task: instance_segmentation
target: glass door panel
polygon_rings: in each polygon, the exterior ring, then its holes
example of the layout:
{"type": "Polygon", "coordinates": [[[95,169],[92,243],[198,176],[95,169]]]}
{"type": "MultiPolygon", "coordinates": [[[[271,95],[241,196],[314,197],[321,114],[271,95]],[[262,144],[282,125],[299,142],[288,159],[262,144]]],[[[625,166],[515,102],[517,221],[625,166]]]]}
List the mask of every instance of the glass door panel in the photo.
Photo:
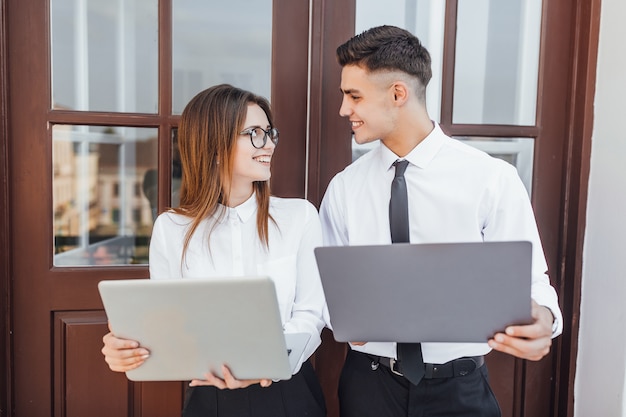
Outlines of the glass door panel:
{"type": "Polygon", "coordinates": [[[383,25],[391,25],[403,28],[417,36],[429,52],[431,56],[432,66],[432,78],[426,91],[427,107],[430,117],[439,123],[440,117],[443,52],[445,8],[445,1],[435,0],[391,0],[383,2],[376,0],[356,0],[355,35],[372,27],[383,25]]]}
{"type": "Polygon", "coordinates": [[[149,239],[156,210],[157,193],[156,188],[157,144],[157,130],[148,128],[110,127],[55,125],[53,129],[53,202],[54,236],[54,266],[147,264],[149,239]]]}
{"type": "Polygon", "coordinates": [[[472,1],[459,1],[458,6],[454,87],[453,123],[464,124],[535,125],[542,4],[542,0],[515,0],[503,2],[496,0],[476,0],[472,1]]]}
{"type": "Polygon", "coordinates": [[[52,108],[89,111],[156,113],[158,104],[158,0],[120,0],[114,1],[50,0],[50,9],[52,77],[52,108]]]}
{"type": "Polygon", "coordinates": [[[455,137],[455,138],[487,153],[494,157],[501,159],[516,167],[518,173],[529,195],[532,196],[532,186],[534,151],[535,138],[509,138],[477,137],[468,137],[455,137]]]}
{"type": "Polygon", "coordinates": [[[227,2],[216,0],[187,0],[172,2],[173,25],[172,80],[172,105],[173,113],[180,114],[189,100],[200,91],[213,85],[228,83],[271,99],[271,85],[272,0],[234,0],[227,2]]]}

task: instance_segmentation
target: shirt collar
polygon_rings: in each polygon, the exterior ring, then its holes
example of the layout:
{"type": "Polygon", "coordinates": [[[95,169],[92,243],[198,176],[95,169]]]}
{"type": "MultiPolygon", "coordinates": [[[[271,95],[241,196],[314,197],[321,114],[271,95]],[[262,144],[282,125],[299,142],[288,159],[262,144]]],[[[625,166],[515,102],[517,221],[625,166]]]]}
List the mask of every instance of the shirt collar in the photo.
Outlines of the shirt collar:
{"type": "Polygon", "coordinates": [[[256,193],[252,193],[249,199],[244,202],[236,207],[230,207],[220,204],[216,215],[219,215],[219,211],[225,213],[222,221],[237,219],[243,223],[247,222],[252,216],[256,211],[257,208],[256,193]]]}
{"type": "Polygon", "coordinates": [[[244,202],[238,206],[231,209],[233,211],[237,214],[241,222],[247,222],[250,218],[255,212],[257,208],[256,193],[253,192],[249,199],[244,202]]]}
{"type": "MultiPolygon", "coordinates": [[[[403,159],[408,160],[411,164],[421,168],[426,168],[433,159],[443,145],[446,136],[445,135],[437,123],[433,121],[433,130],[408,154],[403,159]]],[[[381,154],[381,161],[385,169],[389,169],[399,157],[381,142],[380,150],[381,154]]]]}

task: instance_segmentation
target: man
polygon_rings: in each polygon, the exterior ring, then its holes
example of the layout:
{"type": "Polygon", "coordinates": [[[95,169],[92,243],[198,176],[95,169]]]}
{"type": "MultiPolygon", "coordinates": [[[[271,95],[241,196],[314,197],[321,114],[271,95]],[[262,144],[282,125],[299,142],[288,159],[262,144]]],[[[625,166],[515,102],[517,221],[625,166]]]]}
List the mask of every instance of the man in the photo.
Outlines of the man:
{"type": "Polygon", "coordinates": [[[549,352],[552,338],[561,333],[562,319],[556,294],[546,274],[547,267],[531,205],[524,187],[513,166],[446,136],[430,118],[426,110],[425,89],[431,77],[430,54],[411,33],[396,27],[382,26],[373,28],[351,39],[337,49],[338,61],[342,67],[341,90],[343,97],[340,114],[349,119],[357,143],[362,144],[380,139],[380,145],[336,175],[329,185],[320,209],[325,245],[391,244],[390,222],[390,187],[396,171],[395,161],[408,161],[404,175],[408,198],[408,239],[412,243],[528,240],[533,243],[532,288],[532,325],[510,326],[486,343],[423,343],[417,347],[428,371],[421,370],[422,377],[407,379],[413,373],[406,362],[394,363],[398,356],[396,343],[351,343],[339,383],[341,417],[376,417],[437,415],[446,416],[500,416],[500,409],[489,385],[484,355],[493,349],[525,359],[539,360],[549,352]],[[445,370],[443,377],[431,370],[436,367],[445,370]]]}

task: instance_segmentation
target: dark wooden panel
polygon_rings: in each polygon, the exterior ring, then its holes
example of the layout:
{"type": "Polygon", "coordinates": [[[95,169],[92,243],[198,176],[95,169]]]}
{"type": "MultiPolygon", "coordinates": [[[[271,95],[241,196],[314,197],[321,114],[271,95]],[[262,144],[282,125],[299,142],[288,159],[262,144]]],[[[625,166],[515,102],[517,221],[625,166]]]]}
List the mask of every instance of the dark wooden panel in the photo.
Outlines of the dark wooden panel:
{"type": "Polygon", "coordinates": [[[556,351],[553,349],[550,354],[538,362],[532,361],[525,361],[524,386],[524,403],[522,408],[524,417],[552,417],[555,392],[554,377],[555,370],[553,368],[556,351]]]}
{"type": "Polygon", "coordinates": [[[521,361],[509,355],[493,351],[486,356],[486,365],[487,363],[490,379],[490,383],[502,410],[502,416],[518,416],[516,409],[519,404],[520,391],[521,385],[521,373],[519,369],[521,361]]]}
{"type": "Polygon", "coordinates": [[[84,312],[54,312],[54,393],[55,415],[62,417],[76,417],[89,416],[94,417],[127,416],[129,408],[129,384],[124,374],[110,371],[100,351],[102,347],[102,336],[108,331],[106,317],[103,311],[86,311],[84,312]]]}
{"type": "Polygon", "coordinates": [[[355,27],[355,0],[345,0],[343,1],[313,2],[311,64],[310,133],[308,184],[307,198],[315,205],[319,206],[327,186],[333,176],[351,162],[351,128],[347,119],[339,116],[342,97],[340,90],[341,69],[336,59],[336,48],[354,35],[355,27]]]}
{"type": "Polygon", "coordinates": [[[273,194],[283,197],[304,197],[307,147],[307,105],[309,10],[308,1],[298,0],[273,0],[272,69],[272,95],[271,99],[276,125],[280,131],[280,141],[272,161],[272,171],[271,186],[273,194]]]}
{"type": "MultiPolygon", "coordinates": [[[[568,100],[568,137],[565,155],[563,202],[563,233],[561,238],[559,279],[556,284],[559,291],[564,318],[564,332],[555,342],[554,349],[557,353],[554,365],[556,377],[556,389],[554,409],[552,415],[573,417],[574,413],[574,383],[578,346],[584,233],[586,222],[586,210],[594,111],[595,87],[601,7],[601,0],[577,1],[575,17],[571,20],[570,37],[573,44],[573,55],[571,62],[573,76],[569,87],[571,96],[568,100]]],[[[568,2],[564,2],[563,7],[574,8],[568,2]]],[[[559,14],[559,10],[555,10],[555,15],[559,14]]]]}
{"type": "MultiPolygon", "coordinates": [[[[355,0],[312,2],[310,106],[309,145],[307,183],[307,199],[318,207],[328,184],[334,175],[351,162],[351,129],[348,120],[339,116],[341,102],[340,83],[341,69],[336,59],[336,48],[355,34],[355,0]]],[[[339,410],[337,391],[338,381],[345,357],[347,344],[335,342],[331,332],[325,330],[322,335],[322,344],[315,355],[316,370],[325,395],[329,417],[339,417],[339,410]]]]}
{"type": "Polygon", "coordinates": [[[339,412],[338,394],[337,387],[339,378],[347,351],[349,348],[347,344],[335,342],[331,331],[325,328],[322,333],[322,344],[315,354],[315,360],[316,372],[320,380],[324,393],[328,410],[328,417],[339,417],[339,412]]]}
{"type": "Polygon", "coordinates": [[[158,202],[157,208],[159,213],[172,205],[171,199],[172,131],[172,123],[168,122],[167,118],[174,118],[176,127],[180,116],[171,116],[172,104],[172,15],[172,6],[171,1],[159,1],[159,58],[159,102],[158,109],[161,120],[159,131],[158,190],[157,198],[158,202]]]}
{"type": "Polygon", "coordinates": [[[28,1],[6,0],[8,36],[7,40],[9,88],[8,95],[8,109],[10,129],[10,201],[11,225],[20,232],[12,234],[12,311],[15,328],[13,335],[13,365],[14,369],[13,390],[14,412],[16,416],[48,416],[53,414],[51,388],[52,380],[51,345],[51,316],[47,305],[49,282],[44,279],[52,259],[51,212],[45,208],[51,207],[51,148],[46,135],[46,115],[50,101],[50,89],[48,63],[47,7],[28,1]]]}
{"type": "Polygon", "coordinates": [[[11,255],[10,232],[9,193],[9,177],[7,101],[7,94],[8,84],[6,62],[6,34],[5,1],[1,0],[0,5],[0,416],[7,415],[11,405],[11,394],[12,390],[11,383],[12,372],[11,367],[10,336],[11,311],[10,284],[10,263],[11,255]]]}
{"type": "Polygon", "coordinates": [[[125,416],[166,417],[177,416],[181,414],[185,385],[181,382],[149,382],[139,383],[128,380],[124,374],[111,371],[106,364],[100,351],[102,347],[102,336],[108,331],[106,316],[103,311],[54,312],[54,393],[55,415],[61,417],[108,417],[112,416],[121,417],[125,416]]]}
{"type": "Polygon", "coordinates": [[[181,415],[183,404],[185,388],[187,383],[183,382],[144,382],[142,383],[135,383],[135,412],[131,415],[139,417],[176,417],[181,415]]]}

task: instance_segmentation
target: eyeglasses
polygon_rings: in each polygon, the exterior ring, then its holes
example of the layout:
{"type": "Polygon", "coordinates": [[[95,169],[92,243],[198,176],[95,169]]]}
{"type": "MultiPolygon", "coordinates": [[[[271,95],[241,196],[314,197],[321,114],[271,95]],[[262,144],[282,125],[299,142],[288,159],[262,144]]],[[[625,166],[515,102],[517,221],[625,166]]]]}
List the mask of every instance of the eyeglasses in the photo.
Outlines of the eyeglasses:
{"type": "Polygon", "coordinates": [[[267,142],[268,136],[275,145],[277,145],[279,138],[279,132],[277,128],[272,128],[266,131],[266,130],[260,127],[253,127],[240,132],[241,135],[249,135],[253,146],[258,149],[261,149],[265,147],[267,142]]]}

